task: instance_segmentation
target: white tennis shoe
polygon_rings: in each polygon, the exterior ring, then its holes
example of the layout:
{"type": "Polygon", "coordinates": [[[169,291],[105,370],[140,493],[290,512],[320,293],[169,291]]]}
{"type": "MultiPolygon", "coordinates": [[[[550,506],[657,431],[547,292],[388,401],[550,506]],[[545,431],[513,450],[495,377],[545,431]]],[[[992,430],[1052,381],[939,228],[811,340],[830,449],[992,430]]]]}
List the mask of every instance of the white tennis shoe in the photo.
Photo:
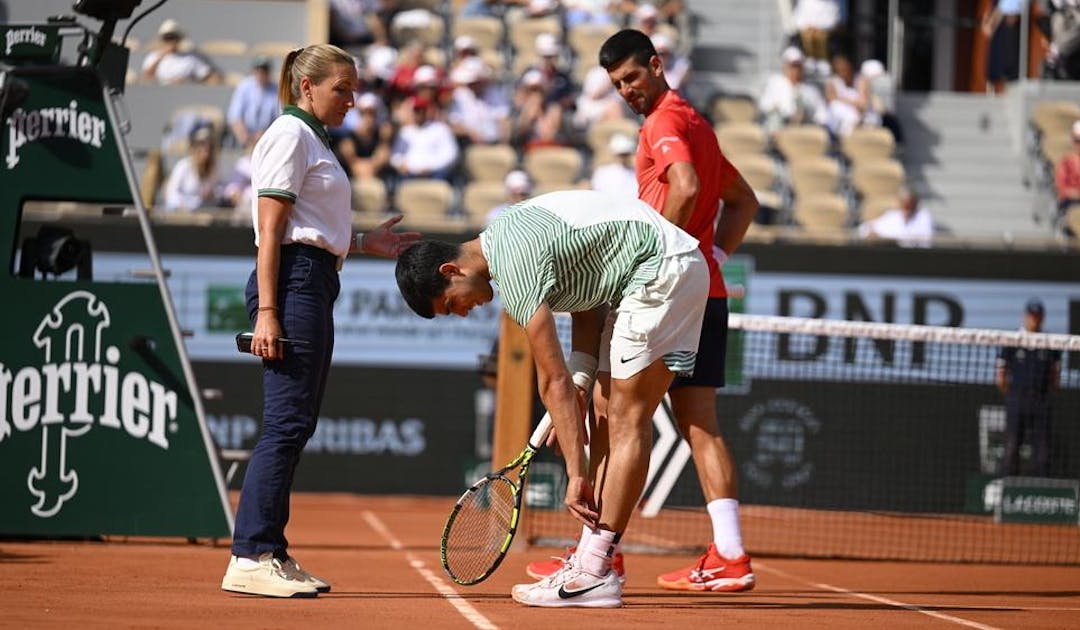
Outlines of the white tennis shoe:
{"type": "Polygon", "coordinates": [[[222,590],[247,594],[286,598],[299,597],[316,597],[319,591],[300,575],[286,568],[285,564],[268,552],[261,555],[255,563],[239,563],[237,556],[232,556],[221,585],[222,590]]]}
{"type": "Polygon", "coordinates": [[[331,591],[331,585],[322,579],[304,570],[295,558],[290,555],[286,559],[282,564],[285,570],[298,576],[315,588],[320,593],[326,593],[331,591]]]}
{"type": "Polygon", "coordinates": [[[597,577],[580,569],[576,564],[576,558],[572,555],[557,572],[533,584],[520,584],[513,587],[511,596],[515,601],[529,606],[544,607],[573,607],[614,608],[622,606],[622,584],[615,570],[611,569],[603,576],[597,577]]]}

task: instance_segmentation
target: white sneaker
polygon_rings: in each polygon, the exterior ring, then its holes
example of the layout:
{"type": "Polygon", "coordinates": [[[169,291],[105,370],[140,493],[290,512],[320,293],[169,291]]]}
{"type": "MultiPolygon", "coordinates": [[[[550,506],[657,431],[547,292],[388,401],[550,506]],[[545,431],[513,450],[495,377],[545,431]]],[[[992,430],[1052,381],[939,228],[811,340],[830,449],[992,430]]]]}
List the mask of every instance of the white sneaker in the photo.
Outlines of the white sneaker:
{"type": "Polygon", "coordinates": [[[580,607],[613,608],[622,606],[622,585],[615,570],[611,569],[601,578],[583,571],[576,566],[576,559],[572,555],[559,571],[533,584],[519,584],[512,588],[512,599],[525,605],[541,607],[580,607]]]}
{"type": "Polygon", "coordinates": [[[281,561],[274,557],[272,553],[268,552],[260,555],[255,565],[239,564],[237,556],[232,556],[221,585],[222,590],[233,592],[274,597],[316,597],[319,591],[299,575],[287,569],[281,561]]]}
{"type": "Polygon", "coordinates": [[[316,588],[319,593],[326,593],[331,591],[331,585],[320,578],[311,574],[304,570],[295,558],[291,556],[287,556],[286,560],[282,564],[284,569],[305,581],[310,585],[316,588]]]}

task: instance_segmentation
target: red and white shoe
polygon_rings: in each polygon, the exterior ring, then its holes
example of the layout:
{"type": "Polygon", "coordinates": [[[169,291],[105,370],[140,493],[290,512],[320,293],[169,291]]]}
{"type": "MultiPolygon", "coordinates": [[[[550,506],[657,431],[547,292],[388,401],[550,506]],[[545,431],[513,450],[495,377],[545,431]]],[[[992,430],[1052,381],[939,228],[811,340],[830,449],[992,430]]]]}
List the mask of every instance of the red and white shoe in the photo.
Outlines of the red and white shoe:
{"type": "Polygon", "coordinates": [[[708,549],[693,565],[677,571],[659,576],[656,581],[660,587],[672,590],[706,592],[735,592],[752,590],[755,585],[755,577],[751,568],[750,557],[745,554],[736,559],[728,559],[719,555],[714,544],[710,543],[708,549]]]}
{"type": "MultiPolygon", "coordinates": [[[[562,569],[576,551],[576,546],[570,546],[563,556],[553,556],[546,560],[530,562],[526,567],[526,574],[534,579],[541,580],[555,574],[562,569]]],[[[625,583],[626,579],[623,554],[617,551],[612,560],[612,566],[621,584],[625,583]]]]}

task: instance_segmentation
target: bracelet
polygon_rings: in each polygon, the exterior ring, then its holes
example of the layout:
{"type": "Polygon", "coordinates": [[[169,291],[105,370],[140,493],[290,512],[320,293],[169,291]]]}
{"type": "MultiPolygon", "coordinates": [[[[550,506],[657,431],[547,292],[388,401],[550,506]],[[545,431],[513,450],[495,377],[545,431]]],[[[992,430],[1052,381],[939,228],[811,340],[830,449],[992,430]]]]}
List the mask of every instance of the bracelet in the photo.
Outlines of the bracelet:
{"type": "Polygon", "coordinates": [[[276,306],[261,306],[256,309],[260,312],[265,311],[276,311],[278,310],[276,306]]]}
{"type": "Polygon", "coordinates": [[[567,361],[567,369],[571,374],[574,385],[589,393],[592,387],[598,365],[598,359],[584,352],[577,351],[573,351],[567,361]]]}
{"type": "Polygon", "coordinates": [[[353,250],[360,251],[362,247],[362,241],[364,233],[360,232],[353,232],[353,250]]]}

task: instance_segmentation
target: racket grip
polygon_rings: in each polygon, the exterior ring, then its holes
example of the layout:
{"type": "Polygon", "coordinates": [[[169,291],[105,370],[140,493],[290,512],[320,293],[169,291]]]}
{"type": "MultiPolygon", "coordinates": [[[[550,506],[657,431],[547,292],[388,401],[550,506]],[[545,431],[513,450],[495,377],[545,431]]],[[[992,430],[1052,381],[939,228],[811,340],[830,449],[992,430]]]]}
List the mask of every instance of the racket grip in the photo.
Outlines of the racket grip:
{"type": "Polygon", "coordinates": [[[550,413],[545,413],[541,420],[533,432],[529,439],[529,446],[535,450],[542,446],[551,430],[553,423],[550,413]]]}

